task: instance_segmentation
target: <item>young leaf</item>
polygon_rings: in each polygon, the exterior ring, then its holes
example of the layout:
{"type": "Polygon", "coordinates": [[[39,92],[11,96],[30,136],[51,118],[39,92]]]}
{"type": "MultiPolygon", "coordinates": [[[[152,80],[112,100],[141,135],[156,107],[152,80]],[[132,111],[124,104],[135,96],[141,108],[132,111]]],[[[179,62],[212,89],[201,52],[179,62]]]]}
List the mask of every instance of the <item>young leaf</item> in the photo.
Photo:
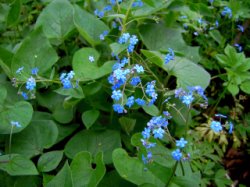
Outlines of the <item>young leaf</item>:
{"type": "Polygon", "coordinates": [[[88,129],[93,125],[98,118],[100,114],[101,113],[97,110],[87,110],[89,111],[85,111],[82,115],[82,119],[83,123],[86,127],[88,129]]]}
{"type": "Polygon", "coordinates": [[[50,151],[52,152],[48,152],[42,155],[41,156],[38,161],[38,164],[37,165],[40,172],[48,172],[54,170],[59,164],[62,159],[63,155],[63,151],[50,151]]]}

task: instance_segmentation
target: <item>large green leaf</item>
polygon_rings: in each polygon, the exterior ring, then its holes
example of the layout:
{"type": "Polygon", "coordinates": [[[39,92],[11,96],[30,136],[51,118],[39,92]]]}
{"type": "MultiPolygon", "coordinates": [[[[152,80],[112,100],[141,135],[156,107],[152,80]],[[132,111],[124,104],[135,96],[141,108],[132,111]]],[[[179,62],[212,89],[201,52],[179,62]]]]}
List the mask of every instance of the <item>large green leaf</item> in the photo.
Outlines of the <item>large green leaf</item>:
{"type": "Polygon", "coordinates": [[[105,165],[103,162],[103,155],[101,152],[96,155],[95,163],[96,165],[95,169],[92,168],[92,158],[90,153],[88,152],[79,152],[74,158],[70,166],[72,173],[73,182],[75,187],[80,187],[84,186],[89,187],[96,187],[103,177],[106,171],[105,165]]]}
{"type": "MultiPolygon", "coordinates": [[[[13,126],[12,133],[14,133],[22,131],[30,122],[32,117],[33,111],[33,109],[30,103],[24,101],[20,101],[12,105],[7,104],[0,107],[0,119],[1,123],[0,128],[0,134],[8,134],[11,132],[12,124],[11,126],[11,121],[18,122],[22,126],[20,127],[13,126]]],[[[4,93],[2,93],[3,95],[4,97],[4,93]]]]}
{"type": "Polygon", "coordinates": [[[104,31],[109,31],[109,28],[100,20],[95,16],[89,13],[85,10],[81,9],[78,5],[74,5],[74,23],[76,27],[82,36],[93,46],[97,44],[101,43],[100,36],[104,31]]]}
{"type": "Polygon", "coordinates": [[[11,151],[14,153],[19,153],[29,158],[38,155],[42,153],[44,148],[49,148],[53,145],[54,145],[57,139],[58,134],[58,130],[56,125],[53,121],[49,120],[33,120],[30,125],[21,132],[12,136],[12,146],[11,151]]]}
{"type": "Polygon", "coordinates": [[[52,41],[58,42],[61,43],[65,39],[69,32],[73,30],[74,26],[73,19],[73,8],[69,1],[67,0],[54,0],[44,9],[43,10],[39,16],[36,23],[36,27],[42,26],[45,34],[49,39],[53,39],[52,41]]]}
{"type": "Polygon", "coordinates": [[[164,63],[164,57],[161,53],[154,51],[152,51],[142,50],[142,53],[147,57],[150,62],[155,64],[166,71],[171,75],[175,76],[177,79],[177,86],[180,87],[186,88],[188,86],[196,86],[198,85],[204,88],[205,88],[209,85],[210,79],[211,78],[209,73],[203,68],[195,63],[185,58],[177,57],[176,56],[174,60],[172,60],[167,64],[164,63]]]}
{"type": "Polygon", "coordinates": [[[4,156],[0,156],[0,169],[7,172],[9,174],[13,176],[24,175],[38,175],[38,174],[37,170],[33,162],[30,160],[21,155],[2,155],[4,156]]]}
{"type": "Polygon", "coordinates": [[[44,172],[48,172],[56,168],[62,159],[63,157],[63,151],[50,151],[52,152],[48,152],[42,155],[41,156],[38,161],[38,167],[39,171],[44,172]]]}
{"type": "Polygon", "coordinates": [[[78,79],[82,81],[91,80],[97,79],[109,74],[112,72],[112,67],[114,63],[114,61],[110,61],[106,62],[101,66],[99,67],[97,62],[99,58],[99,54],[95,49],[91,48],[84,48],[82,49],[81,49],[74,54],[73,61],[73,71],[74,69],[76,79],[78,79]],[[90,62],[89,57],[89,56],[93,56],[94,58],[94,62],[90,62]]]}
{"type": "Polygon", "coordinates": [[[51,70],[52,65],[58,60],[58,57],[55,51],[50,44],[47,38],[44,34],[43,34],[41,26],[35,30],[28,36],[26,37],[17,51],[13,57],[11,66],[13,75],[21,80],[26,81],[27,77],[30,77],[31,73],[31,69],[37,67],[39,70],[38,74],[41,75],[47,71],[51,70]],[[24,67],[24,68],[21,75],[16,74],[16,72],[20,67],[24,67]]]}
{"type": "Polygon", "coordinates": [[[112,156],[115,168],[116,168],[121,177],[137,185],[141,185],[145,183],[153,184],[154,186],[162,187],[166,185],[159,179],[149,170],[145,170],[145,165],[139,160],[137,158],[129,157],[126,151],[120,148],[119,148],[115,150],[114,151],[112,155],[112,156]]]}
{"type": "Polygon", "coordinates": [[[73,183],[71,170],[67,161],[64,165],[64,166],[56,176],[44,187],[72,187],[74,186],[73,183]]]}
{"type": "Polygon", "coordinates": [[[96,156],[98,152],[103,152],[104,156],[104,160],[105,164],[112,163],[112,151],[116,148],[121,147],[121,143],[120,136],[119,132],[111,130],[99,131],[85,130],[76,134],[66,145],[65,149],[65,153],[69,158],[73,158],[76,154],[82,151],[86,151],[90,152],[94,156],[96,156]]]}
{"type": "Polygon", "coordinates": [[[173,50],[182,54],[186,56],[186,57],[194,62],[198,62],[200,60],[199,51],[199,47],[193,47],[187,46],[185,42],[182,37],[182,31],[179,29],[167,28],[165,25],[161,24],[143,24],[139,29],[141,37],[143,42],[149,50],[159,51],[168,51],[168,48],[172,48],[173,50]]]}

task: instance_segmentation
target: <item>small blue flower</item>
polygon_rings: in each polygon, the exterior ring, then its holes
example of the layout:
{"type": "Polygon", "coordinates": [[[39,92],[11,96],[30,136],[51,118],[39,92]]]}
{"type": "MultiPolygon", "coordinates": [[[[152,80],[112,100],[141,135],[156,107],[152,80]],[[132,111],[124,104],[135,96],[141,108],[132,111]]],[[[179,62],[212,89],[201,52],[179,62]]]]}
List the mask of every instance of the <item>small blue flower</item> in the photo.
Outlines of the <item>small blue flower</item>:
{"type": "Polygon", "coordinates": [[[222,130],[222,126],[220,122],[218,121],[212,121],[210,125],[210,127],[214,132],[218,133],[222,130]]]}
{"type": "Polygon", "coordinates": [[[137,86],[141,81],[140,77],[136,76],[137,77],[133,77],[130,82],[131,85],[133,86],[137,86]]]}
{"type": "Polygon", "coordinates": [[[123,44],[124,44],[129,40],[130,36],[130,34],[128,33],[123,33],[120,37],[118,41],[118,43],[123,44]]]}
{"type": "Polygon", "coordinates": [[[145,4],[140,0],[136,0],[138,1],[133,2],[132,7],[141,7],[145,4]]]}
{"type": "Polygon", "coordinates": [[[153,130],[154,138],[155,138],[158,139],[156,138],[162,139],[164,135],[165,131],[161,128],[157,128],[153,130]]]}
{"type": "Polygon", "coordinates": [[[127,106],[130,108],[134,103],[134,96],[130,96],[130,98],[129,96],[126,103],[126,107],[127,106]]]}
{"type": "Polygon", "coordinates": [[[23,66],[21,67],[16,70],[16,74],[21,74],[22,70],[23,72],[24,67],[23,66]]]}
{"type": "Polygon", "coordinates": [[[21,94],[24,99],[24,100],[28,100],[28,96],[27,93],[23,92],[21,92],[21,94]]]}
{"type": "Polygon", "coordinates": [[[138,98],[134,101],[140,106],[144,106],[146,104],[145,100],[138,98]]]}
{"type": "Polygon", "coordinates": [[[74,71],[70,71],[69,73],[62,73],[60,76],[60,80],[63,85],[64,90],[65,89],[69,89],[73,87],[71,81],[73,78],[75,74],[74,71]]]}
{"type": "Polygon", "coordinates": [[[94,62],[95,60],[93,56],[89,56],[88,58],[90,62],[94,62]]]}
{"type": "Polygon", "coordinates": [[[234,45],[240,53],[241,51],[242,53],[242,49],[243,49],[241,45],[239,44],[234,44],[234,45]]]}
{"type": "Polygon", "coordinates": [[[241,25],[237,25],[238,30],[243,33],[244,31],[244,27],[241,25]]]}
{"type": "Polygon", "coordinates": [[[150,136],[151,130],[148,128],[144,128],[144,131],[142,131],[142,135],[144,139],[146,139],[150,138],[150,136]]]}
{"type": "Polygon", "coordinates": [[[195,98],[191,95],[193,94],[187,94],[189,95],[184,95],[182,98],[182,102],[188,106],[191,104],[194,99],[195,98]]]}
{"type": "Polygon", "coordinates": [[[37,75],[37,74],[39,70],[36,66],[35,68],[32,69],[31,72],[32,75],[37,75]]]}
{"type": "Polygon", "coordinates": [[[19,122],[15,121],[11,121],[11,125],[15,127],[20,128],[21,126],[19,122]]]}
{"type": "Polygon", "coordinates": [[[228,7],[224,7],[223,11],[221,13],[222,16],[228,16],[228,18],[231,18],[232,16],[232,10],[228,7]]]}
{"type": "Polygon", "coordinates": [[[31,75],[30,79],[29,77],[26,83],[26,89],[29,90],[34,90],[36,86],[36,81],[31,75]]]}
{"type": "Polygon", "coordinates": [[[112,93],[112,94],[111,98],[117,101],[121,99],[123,95],[122,94],[121,90],[114,90],[112,93]]]}
{"type": "Polygon", "coordinates": [[[112,6],[110,5],[108,5],[104,7],[103,11],[106,12],[112,10],[112,6]]]}
{"type": "Polygon", "coordinates": [[[215,26],[218,28],[219,27],[219,23],[217,19],[215,22],[215,26]]]}
{"type": "Polygon", "coordinates": [[[182,157],[182,153],[181,153],[180,149],[176,149],[176,150],[172,152],[172,158],[177,161],[180,161],[182,157]]]}
{"type": "Polygon", "coordinates": [[[181,138],[181,139],[176,141],[176,145],[177,147],[184,148],[185,146],[188,142],[183,138],[181,138]]]}
{"type": "Polygon", "coordinates": [[[112,28],[115,28],[113,29],[117,28],[117,24],[114,20],[112,23],[112,28]]]}
{"type": "Polygon", "coordinates": [[[232,134],[234,127],[233,123],[231,122],[229,122],[229,129],[228,133],[231,134],[232,134]]]}
{"type": "Polygon", "coordinates": [[[94,14],[100,18],[103,18],[104,16],[104,12],[103,11],[99,11],[97,8],[94,12],[94,14]]]}
{"type": "Polygon", "coordinates": [[[171,60],[174,60],[175,55],[173,50],[170,48],[168,49],[169,53],[168,52],[165,58],[165,64],[169,63],[171,60]]]}
{"type": "Polygon", "coordinates": [[[124,109],[124,107],[122,105],[118,104],[113,104],[113,107],[114,111],[120,114],[125,112],[124,109]]]}
{"type": "Polygon", "coordinates": [[[99,38],[101,39],[99,40],[104,40],[107,35],[108,35],[108,31],[106,29],[105,32],[104,30],[102,34],[100,34],[99,38]]]}
{"type": "Polygon", "coordinates": [[[143,66],[136,64],[134,67],[134,68],[137,72],[138,73],[144,73],[144,69],[143,66]]]}

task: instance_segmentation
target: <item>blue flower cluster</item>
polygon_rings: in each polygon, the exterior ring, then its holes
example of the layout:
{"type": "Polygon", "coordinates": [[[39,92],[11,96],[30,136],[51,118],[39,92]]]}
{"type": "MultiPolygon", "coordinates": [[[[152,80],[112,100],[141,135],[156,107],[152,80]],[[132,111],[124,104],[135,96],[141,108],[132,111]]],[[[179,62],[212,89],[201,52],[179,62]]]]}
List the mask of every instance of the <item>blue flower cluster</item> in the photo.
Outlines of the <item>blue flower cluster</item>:
{"type": "Polygon", "coordinates": [[[220,114],[215,114],[215,117],[220,119],[217,119],[219,120],[212,120],[210,123],[210,128],[216,133],[221,133],[219,132],[223,131],[223,127],[227,127],[225,128],[227,129],[229,134],[232,134],[234,127],[233,123],[230,121],[228,122],[227,120],[223,126],[221,122],[222,121],[221,119],[224,118],[224,119],[228,117],[227,116],[220,114]]]}
{"type": "Polygon", "coordinates": [[[110,4],[105,6],[102,10],[100,10],[96,9],[94,12],[94,14],[100,18],[103,18],[106,12],[111,11],[113,7],[114,6],[118,3],[120,3],[123,1],[121,0],[110,0],[110,4]]]}
{"type": "Polygon", "coordinates": [[[204,93],[204,89],[202,87],[198,86],[194,86],[192,87],[188,87],[188,91],[186,92],[184,89],[180,88],[176,89],[175,92],[175,97],[180,99],[182,102],[183,103],[187,105],[188,107],[192,104],[196,97],[200,97],[204,100],[203,101],[202,103],[199,103],[202,108],[206,108],[207,106],[207,98],[204,93]]]}
{"type": "Polygon", "coordinates": [[[142,131],[142,136],[143,138],[141,140],[143,146],[145,147],[147,154],[146,156],[142,155],[142,159],[145,164],[150,162],[152,159],[152,153],[150,150],[150,148],[155,147],[156,143],[153,143],[149,141],[149,139],[152,135],[155,139],[161,139],[163,138],[168,125],[168,118],[167,118],[163,116],[155,116],[147,123],[147,127],[142,131]]]}
{"type": "Polygon", "coordinates": [[[136,35],[129,36],[131,35],[128,33],[123,33],[118,40],[119,45],[120,44],[124,44],[128,42],[129,44],[128,48],[127,49],[129,53],[132,53],[136,44],[138,43],[138,39],[136,35]]]}
{"type": "Polygon", "coordinates": [[[62,73],[60,76],[60,80],[63,85],[64,90],[65,89],[69,89],[74,87],[73,86],[71,82],[75,74],[74,71],[70,71],[69,73],[62,73]]]}
{"type": "Polygon", "coordinates": [[[141,7],[145,4],[140,0],[135,0],[137,1],[133,2],[132,7],[141,7]]]}
{"type": "Polygon", "coordinates": [[[105,32],[104,30],[102,34],[100,34],[99,38],[101,39],[99,40],[104,40],[107,35],[108,35],[108,31],[106,29],[105,32]]]}
{"type": "Polygon", "coordinates": [[[31,75],[30,79],[29,77],[26,83],[26,89],[29,90],[34,90],[36,86],[36,81],[31,75]]]}
{"type": "Polygon", "coordinates": [[[232,18],[232,10],[228,7],[224,7],[223,11],[222,9],[221,15],[229,18],[232,18]]]}
{"type": "Polygon", "coordinates": [[[168,49],[169,53],[168,52],[165,58],[165,64],[167,64],[172,60],[174,60],[175,55],[173,50],[170,48],[168,49]]]}
{"type": "Polygon", "coordinates": [[[182,159],[183,155],[181,151],[181,149],[183,149],[186,145],[188,143],[184,138],[180,138],[182,139],[176,141],[176,147],[178,147],[177,149],[172,152],[172,158],[177,161],[180,161],[182,159]]]}

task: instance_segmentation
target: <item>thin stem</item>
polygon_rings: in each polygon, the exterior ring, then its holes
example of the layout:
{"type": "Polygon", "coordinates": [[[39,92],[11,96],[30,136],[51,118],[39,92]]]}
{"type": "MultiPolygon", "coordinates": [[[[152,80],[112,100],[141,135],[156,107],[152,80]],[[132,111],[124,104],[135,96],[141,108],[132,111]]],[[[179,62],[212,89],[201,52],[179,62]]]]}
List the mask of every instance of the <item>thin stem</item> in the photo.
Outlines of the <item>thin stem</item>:
{"type": "Polygon", "coordinates": [[[14,125],[11,125],[11,128],[9,142],[9,161],[11,158],[11,148],[12,136],[14,125]]]}
{"type": "Polygon", "coordinates": [[[181,168],[183,176],[185,176],[185,171],[184,170],[183,163],[180,161],[181,168]]]}
{"type": "Polygon", "coordinates": [[[131,1],[128,7],[127,11],[125,15],[125,18],[123,20],[122,29],[122,33],[125,32],[126,28],[126,22],[128,18],[130,10],[131,10],[132,5],[134,1],[135,0],[131,0],[131,1]]]}
{"type": "Polygon", "coordinates": [[[169,185],[175,173],[178,163],[178,162],[177,160],[174,166],[173,171],[166,185],[166,186],[170,186],[169,185]]]}
{"type": "Polygon", "coordinates": [[[188,112],[187,113],[185,125],[186,129],[185,134],[185,139],[187,137],[188,127],[189,116],[191,109],[190,105],[188,108],[188,112]]]}
{"type": "Polygon", "coordinates": [[[170,105],[181,117],[184,122],[186,123],[186,119],[184,117],[178,109],[172,105],[170,105]]]}

